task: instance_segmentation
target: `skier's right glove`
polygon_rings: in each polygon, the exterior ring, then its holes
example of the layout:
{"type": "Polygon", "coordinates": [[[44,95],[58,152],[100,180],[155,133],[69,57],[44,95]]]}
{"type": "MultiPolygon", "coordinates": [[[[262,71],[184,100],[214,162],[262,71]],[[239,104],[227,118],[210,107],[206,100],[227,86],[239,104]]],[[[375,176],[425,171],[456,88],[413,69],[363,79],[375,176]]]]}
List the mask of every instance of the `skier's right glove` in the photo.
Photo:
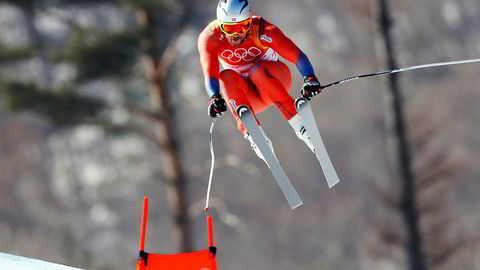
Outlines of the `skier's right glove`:
{"type": "Polygon", "coordinates": [[[210,99],[208,103],[208,115],[213,118],[217,118],[223,115],[223,113],[227,110],[227,106],[225,101],[220,94],[214,94],[210,99]]]}
{"type": "Polygon", "coordinates": [[[322,88],[319,82],[315,76],[311,75],[310,76],[306,76],[304,79],[304,83],[301,92],[302,96],[308,100],[315,96],[321,92],[322,88]]]}

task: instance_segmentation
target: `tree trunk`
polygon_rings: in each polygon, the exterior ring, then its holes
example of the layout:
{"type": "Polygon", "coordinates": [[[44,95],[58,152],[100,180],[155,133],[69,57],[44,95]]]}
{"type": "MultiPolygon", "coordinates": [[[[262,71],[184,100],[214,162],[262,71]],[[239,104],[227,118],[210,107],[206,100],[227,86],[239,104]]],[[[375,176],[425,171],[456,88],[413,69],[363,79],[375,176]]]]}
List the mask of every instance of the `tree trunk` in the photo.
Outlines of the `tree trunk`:
{"type": "MultiPolygon", "coordinates": [[[[392,125],[393,123],[393,138],[396,156],[395,158],[402,181],[402,185],[400,203],[400,210],[406,227],[407,237],[407,241],[405,248],[411,270],[427,270],[425,255],[423,251],[423,243],[420,225],[420,218],[416,196],[415,177],[412,167],[412,156],[408,139],[408,134],[404,110],[404,102],[399,83],[399,78],[397,74],[393,74],[389,79],[392,125]]],[[[388,65],[388,69],[397,69],[396,56],[393,39],[391,34],[392,22],[388,0],[378,0],[379,12],[378,16],[384,43],[388,65]]]]}
{"type": "Polygon", "coordinates": [[[169,93],[166,87],[168,64],[163,63],[156,50],[157,40],[155,22],[155,14],[152,10],[142,9],[137,12],[137,19],[145,30],[142,42],[145,55],[144,56],[145,71],[150,85],[150,91],[151,105],[155,114],[162,116],[156,122],[154,128],[155,134],[155,138],[164,151],[164,169],[168,207],[172,215],[174,224],[172,235],[175,242],[179,244],[178,249],[184,252],[192,250],[192,239],[188,215],[187,186],[185,174],[181,166],[178,140],[177,129],[174,123],[174,110],[171,105],[169,93]]]}

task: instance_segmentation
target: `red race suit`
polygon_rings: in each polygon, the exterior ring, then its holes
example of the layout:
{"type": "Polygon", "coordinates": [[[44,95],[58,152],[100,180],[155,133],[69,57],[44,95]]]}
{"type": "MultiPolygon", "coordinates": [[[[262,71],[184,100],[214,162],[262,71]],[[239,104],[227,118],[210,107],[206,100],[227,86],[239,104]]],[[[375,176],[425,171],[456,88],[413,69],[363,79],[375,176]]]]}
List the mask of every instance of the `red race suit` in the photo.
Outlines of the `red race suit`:
{"type": "Polygon", "coordinates": [[[290,95],[292,80],[292,76],[288,67],[279,60],[279,56],[295,64],[303,76],[314,75],[312,67],[307,57],[289,38],[285,36],[279,28],[260,17],[253,16],[252,26],[243,43],[237,46],[231,45],[220,28],[220,22],[216,20],[210,23],[201,33],[198,39],[198,48],[207,91],[210,96],[221,93],[225,99],[229,108],[236,120],[238,128],[244,135],[247,131],[236,113],[236,108],[241,105],[246,105],[251,108],[254,113],[259,113],[274,103],[287,121],[297,114],[293,99],[290,95]],[[223,70],[219,71],[221,63],[223,70]]]}

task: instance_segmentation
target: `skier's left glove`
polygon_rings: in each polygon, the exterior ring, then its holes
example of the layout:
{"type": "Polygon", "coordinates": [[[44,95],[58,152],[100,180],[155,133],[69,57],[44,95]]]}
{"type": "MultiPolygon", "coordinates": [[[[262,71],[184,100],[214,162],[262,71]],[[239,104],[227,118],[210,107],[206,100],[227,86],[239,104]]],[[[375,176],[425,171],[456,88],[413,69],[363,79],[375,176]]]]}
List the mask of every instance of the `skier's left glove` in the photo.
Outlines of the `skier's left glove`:
{"type": "Polygon", "coordinates": [[[221,95],[219,94],[214,94],[210,99],[208,103],[208,112],[209,116],[213,118],[217,118],[223,115],[223,113],[227,110],[227,106],[225,101],[221,95]]]}
{"type": "Polygon", "coordinates": [[[322,89],[321,85],[317,79],[314,75],[309,75],[304,78],[304,83],[301,92],[302,96],[308,100],[320,93],[322,89]]]}

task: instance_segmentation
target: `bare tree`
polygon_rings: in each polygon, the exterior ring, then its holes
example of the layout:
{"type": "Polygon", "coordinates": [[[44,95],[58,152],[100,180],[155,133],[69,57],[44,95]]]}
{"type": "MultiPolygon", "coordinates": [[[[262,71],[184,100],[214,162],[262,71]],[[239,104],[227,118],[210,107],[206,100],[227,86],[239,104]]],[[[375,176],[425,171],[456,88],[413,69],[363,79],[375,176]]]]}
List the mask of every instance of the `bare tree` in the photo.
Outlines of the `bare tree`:
{"type": "Polygon", "coordinates": [[[149,9],[146,8],[137,10],[139,23],[146,29],[142,42],[144,45],[144,67],[149,84],[149,89],[151,101],[151,105],[154,113],[160,116],[155,123],[154,128],[155,138],[157,142],[164,150],[164,170],[167,198],[170,211],[173,216],[174,228],[173,237],[182,251],[190,251],[192,248],[192,238],[189,226],[187,194],[186,185],[187,181],[183,170],[181,166],[177,129],[174,123],[174,111],[166,84],[168,71],[173,62],[175,53],[173,48],[173,44],[169,44],[161,57],[158,57],[155,48],[157,43],[156,29],[156,15],[149,9]]]}
{"type": "Polygon", "coordinates": [[[193,7],[196,1],[185,1],[181,3],[182,13],[176,24],[172,26],[175,31],[170,31],[170,34],[160,37],[158,33],[168,31],[162,24],[161,16],[162,12],[158,12],[148,5],[138,5],[136,11],[137,22],[144,29],[141,39],[143,53],[142,58],[147,79],[149,83],[150,102],[154,113],[157,117],[154,126],[154,135],[157,142],[164,150],[164,170],[167,200],[174,224],[173,237],[181,251],[190,251],[194,248],[188,212],[189,207],[187,185],[187,178],[180,159],[180,153],[178,137],[178,128],[175,122],[175,108],[172,103],[167,83],[169,72],[175,62],[177,37],[189,23],[194,14],[193,7]]]}
{"type": "MultiPolygon", "coordinates": [[[[406,122],[404,109],[405,107],[398,75],[389,76],[390,103],[391,109],[390,117],[393,130],[391,139],[393,142],[394,151],[392,151],[402,183],[401,189],[400,208],[403,221],[405,225],[407,237],[405,245],[405,250],[408,256],[410,270],[426,270],[427,267],[425,255],[423,250],[424,244],[422,237],[420,226],[420,219],[417,198],[416,200],[417,192],[415,182],[415,175],[413,171],[412,160],[412,154],[408,138],[408,130],[406,122]]],[[[397,68],[396,54],[392,32],[392,26],[393,22],[388,0],[378,0],[378,18],[385,48],[385,52],[387,60],[387,65],[389,69],[393,69],[397,68]]]]}

